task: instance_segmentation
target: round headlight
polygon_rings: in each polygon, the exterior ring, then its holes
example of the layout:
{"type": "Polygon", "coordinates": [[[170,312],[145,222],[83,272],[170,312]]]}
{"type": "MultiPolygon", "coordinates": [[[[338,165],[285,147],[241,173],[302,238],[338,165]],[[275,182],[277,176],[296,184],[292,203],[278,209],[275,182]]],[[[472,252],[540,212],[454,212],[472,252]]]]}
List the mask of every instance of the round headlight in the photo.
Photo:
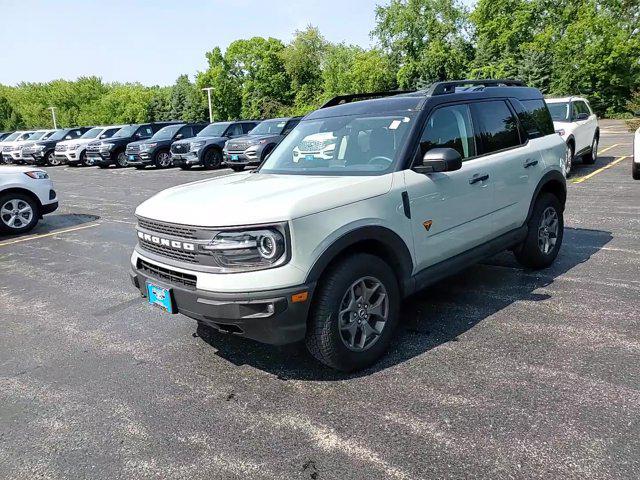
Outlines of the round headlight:
{"type": "Polygon", "coordinates": [[[260,256],[267,260],[272,260],[283,254],[284,240],[281,234],[275,231],[269,231],[265,232],[257,238],[257,246],[260,256]]]}

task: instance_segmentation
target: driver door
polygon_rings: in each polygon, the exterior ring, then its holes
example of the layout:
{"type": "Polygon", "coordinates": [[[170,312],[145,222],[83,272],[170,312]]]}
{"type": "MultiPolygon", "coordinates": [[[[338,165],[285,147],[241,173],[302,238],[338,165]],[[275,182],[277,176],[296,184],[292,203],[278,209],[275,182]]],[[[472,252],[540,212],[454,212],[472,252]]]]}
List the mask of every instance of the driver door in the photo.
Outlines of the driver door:
{"type": "Polygon", "coordinates": [[[439,107],[432,112],[426,123],[421,139],[417,158],[421,158],[428,151],[434,148],[453,148],[462,155],[462,168],[456,171],[422,174],[409,169],[404,172],[407,192],[409,197],[416,263],[416,272],[445,260],[481,244],[490,238],[492,228],[490,215],[492,211],[493,187],[489,173],[489,166],[483,157],[477,157],[476,140],[468,104],[457,104],[439,107]]]}

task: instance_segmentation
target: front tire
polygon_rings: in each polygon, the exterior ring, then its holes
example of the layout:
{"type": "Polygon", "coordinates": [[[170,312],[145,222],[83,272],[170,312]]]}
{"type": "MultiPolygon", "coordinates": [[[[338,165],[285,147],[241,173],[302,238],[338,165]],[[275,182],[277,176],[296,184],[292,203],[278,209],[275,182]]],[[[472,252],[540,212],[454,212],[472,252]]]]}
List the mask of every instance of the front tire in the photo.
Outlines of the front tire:
{"type": "Polygon", "coordinates": [[[540,269],[548,267],[553,263],[557,256],[562,243],[564,227],[562,207],[557,197],[549,193],[544,193],[536,200],[531,217],[527,223],[528,229],[527,238],[513,251],[518,263],[527,268],[540,269]]]}
{"type": "Polygon", "coordinates": [[[598,136],[594,136],[591,147],[591,151],[585,155],[584,155],[582,160],[583,164],[590,165],[594,164],[597,160],[598,153],[597,152],[598,148],[599,140],[598,136]]]}
{"type": "Polygon", "coordinates": [[[0,233],[19,234],[27,232],[34,228],[38,221],[39,215],[39,211],[38,204],[29,196],[19,193],[10,193],[0,196],[0,233]]]}
{"type": "Polygon", "coordinates": [[[172,166],[172,160],[169,151],[164,150],[157,153],[154,160],[154,163],[157,168],[162,169],[168,168],[172,166]]]}
{"type": "Polygon", "coordinates": [[[245,166],[243,165],[238,166],[232,165],[230,168],[235,172],[240,172],[244,170],[245,168],[245,166]]]}
{"type": "Polygon", "coordinates": [[[45,164],[47,164],[51,166],[58,166],[62,164],[62,162],[57,158],[55,156],[54,152],[49,152],[46,156],[45,164]]]}
{"type": "Polygon", "coordinates": [[[203,164],[205,169],[215,169],[220,168],[223,158],[222,152],[216,148],[212,148],[204,153],[203,160],[203,164]]]}
{"type": "Polygon", "coordinates": [[[119,168],[124,168],[128,166],[127,157],[124,151],[120,151],[116,156],[116,167],[119,168]]]}
{"type": "Polygon", "coordinates": [[[362,369],[376,362],[386,351],[390,343],[399,319],[400,295],[397,280],[391,267],[377,256],[361,253],[346,258],[333,266],[323,275],[314,299],[309,316],[307,333],[305,341],[309,352],[319,361],[332,368],[346,372],[362,369]]]}

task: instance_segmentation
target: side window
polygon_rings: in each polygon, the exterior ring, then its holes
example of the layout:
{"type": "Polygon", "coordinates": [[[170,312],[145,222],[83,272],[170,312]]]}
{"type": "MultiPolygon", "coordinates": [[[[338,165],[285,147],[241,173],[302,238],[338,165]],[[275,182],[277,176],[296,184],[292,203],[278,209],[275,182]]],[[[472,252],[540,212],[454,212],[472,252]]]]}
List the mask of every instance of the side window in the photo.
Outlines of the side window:
{"type": "Polygon", "coordinates": [[[242,125],[240,123],[236,123],[236,124],[231,125],[227,131],[227,136],[233,136],[242,135],[243,133],[242,125]]]}
{"type": "Polygon", "coordinates": [[[471,104],[473,113],[474,123],[479,133],[482,145],[482,153],[486,154],[503,150],[515,147],[521,144],[517,120],[504,100],[497,100],[495,101],[479,102],[471,104]]]}
{"type": "Polygon", "coordinates": [[[578,110],[579,113],[585,113],[589,115],[591,115],[591,112],[589,108],[585,102],[583,101],[578,101],[576,103],[578,110]]]}
{"type": "Polygon", "coordinates": [[[289,121],[282,131],[281,135],[285,136],[289,134],[297,125],[300,121],[301,120],[296,118],[289,121]]]}
{"type": "Polygon", "coordinates": [[[192,130],[192,126],[184,126],[178,131],[176,136],[180,136],[180,138],[189,138],[193,136],[192,130]]]}
{"type": "Polygon", "coordinates": [[[250,132],[256,125],[255,123],[243,123],[242,126],[243,133],[246,134],[250,132]]]}
{"type": "Polygon", "coordinates": [[[459,152],[464,160],[476,156],[476,147],[469,106],[465,104],[459,105],[447,106],[439,108],[432,113],[428,120],[420,142],[422,155],[433,148],[451,148],[459,152]]]}
{"type": "Polygon", "coordinates": [[[136,135],[139,138],[148,138],[152,136],[154,132],[151,126],[144,126],[140,128],[137,130],[136,135]]]}
{"type": "MultiPolygon", "coordinates": [[[[522,109],[517,108],[520,121],[529,138],[536,138],[555,133],[552,119],[548,108],[543,99],[537,100],[524,100],[520,102],[522,109]]],[[[517,106],[518,102],[516,99],[514,102],[517,106]]]]}

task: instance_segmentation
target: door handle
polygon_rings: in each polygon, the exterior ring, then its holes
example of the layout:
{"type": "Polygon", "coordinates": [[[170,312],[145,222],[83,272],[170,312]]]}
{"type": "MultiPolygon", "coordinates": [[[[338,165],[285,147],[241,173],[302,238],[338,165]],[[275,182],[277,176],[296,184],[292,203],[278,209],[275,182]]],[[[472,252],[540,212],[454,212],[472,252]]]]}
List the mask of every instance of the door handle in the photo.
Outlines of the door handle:
{"type": "Polygon", "coordinates": [[[528,168],[534,166],[538,164],[538,160],[533,160],[527,159],[525,163],[524,164],[524,168],[528,168]]]}
{"type": "Polygon", "coordinates": [[[489,174],[476,174],[470,179],[469,180],[469,184],[474,184],[476,183],[485,181],[489,179],[489,174]]]}

